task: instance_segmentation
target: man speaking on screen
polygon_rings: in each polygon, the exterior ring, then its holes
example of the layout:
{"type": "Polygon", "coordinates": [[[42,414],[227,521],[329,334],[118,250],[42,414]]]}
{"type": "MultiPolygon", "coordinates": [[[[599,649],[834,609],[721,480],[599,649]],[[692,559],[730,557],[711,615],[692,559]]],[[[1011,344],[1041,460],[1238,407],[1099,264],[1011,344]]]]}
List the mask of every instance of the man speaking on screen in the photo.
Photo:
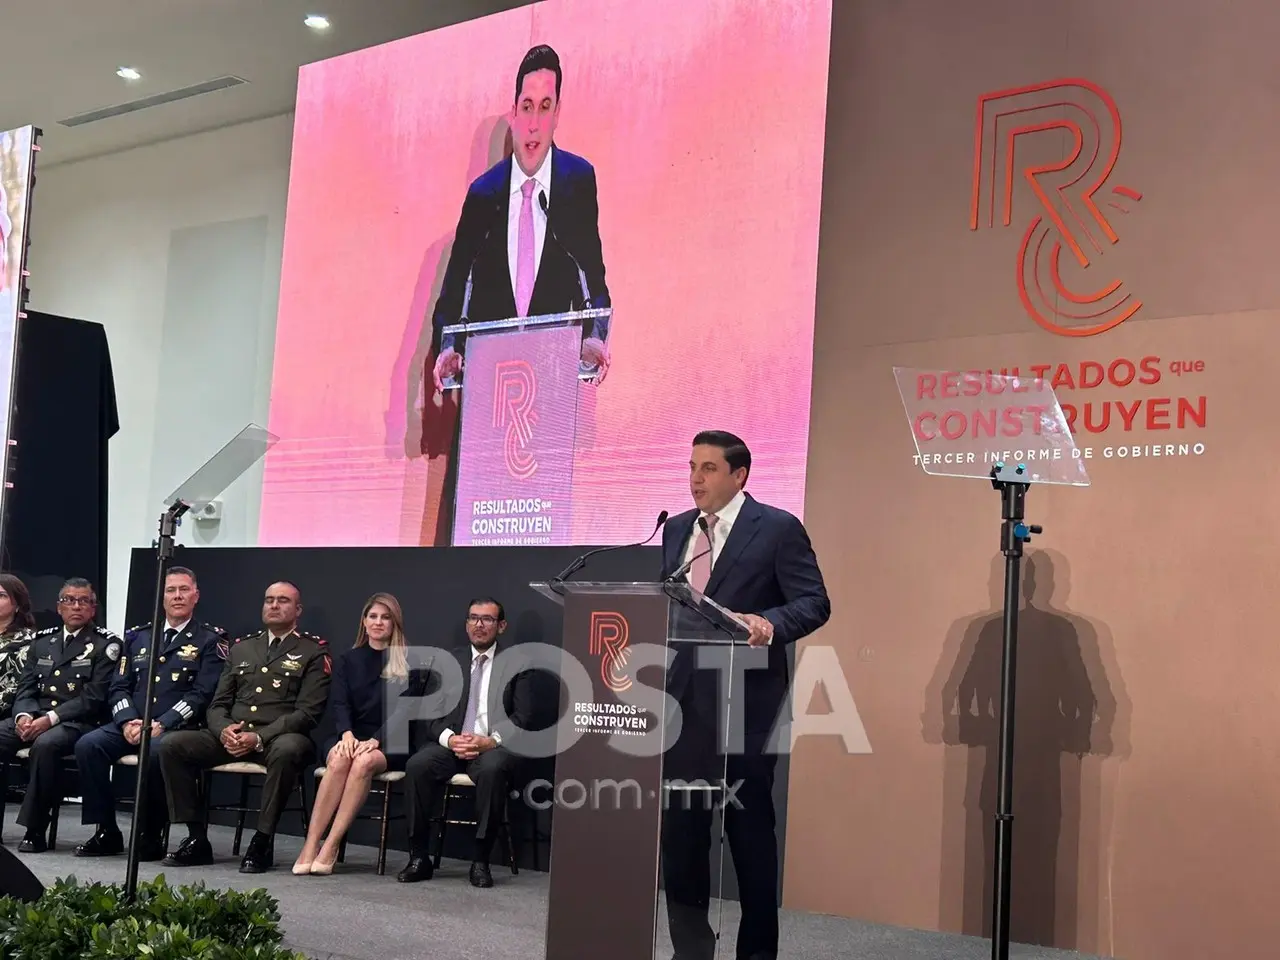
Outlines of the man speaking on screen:
{"type": "MultiPolygon", "coordinates": [[[[439,351],[433,373],[436,391],[443,391],[444,381],[462,370],[463,357],[453,349],[440,349],[442,327],[461,321],[469,277],[472,284],[465,319],[476,322],[559,313],[590,307],[610,307],[598,221],[597,183],[590,162],[553,144],[560,113],[562,72],[558,54],[547,44],[530,48],[517,69],[514,100],[509,116],[514,155],[496,164],[472,183],[465,198],[439,296],[433,312],[433,341],[439,351]]],[[[603,331],[589,325],[583,329],[582,359],[587,365],[598,366],[597,381],[604,379],[610,361],[603,331]]]]}

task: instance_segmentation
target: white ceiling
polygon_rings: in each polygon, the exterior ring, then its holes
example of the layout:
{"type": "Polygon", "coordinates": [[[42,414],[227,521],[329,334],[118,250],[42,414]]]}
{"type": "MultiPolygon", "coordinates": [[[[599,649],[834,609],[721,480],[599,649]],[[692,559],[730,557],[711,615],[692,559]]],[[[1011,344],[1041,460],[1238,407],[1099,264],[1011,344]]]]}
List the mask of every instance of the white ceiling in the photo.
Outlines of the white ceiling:
{"type": "Polygon", "coordinates": [[[0,58],[0,130],[34,123],[43,130],[41,167],[291,111],[295,96],[297,72],[300,65],[525,4],[530,0],[0,0],[0,32],[5,40],[0,58]],[[238,76],[249,83],[73,128],[59,125],[58,120],[225,76],[238,76]],[[322,34],[305,27],[303,17],[314,13],[329,17],[333,26],[322,34]],[[115,75],[120,66],[136,67],[143,79],[129,83],[115,75]]]}

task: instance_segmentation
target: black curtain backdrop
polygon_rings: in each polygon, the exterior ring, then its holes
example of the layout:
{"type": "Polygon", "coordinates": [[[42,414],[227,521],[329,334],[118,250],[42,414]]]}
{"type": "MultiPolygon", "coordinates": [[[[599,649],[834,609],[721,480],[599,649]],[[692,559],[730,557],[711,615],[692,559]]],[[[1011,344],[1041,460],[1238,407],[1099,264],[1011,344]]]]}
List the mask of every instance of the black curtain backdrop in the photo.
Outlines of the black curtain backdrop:
{"type": "Polygon", "coordinates": [[[3,550],[4,568],[19,576],[28,587],[40,626],[57,624],[56,597],[64,579],[81,575],[94,583],[99,599],[98,621],[102,624],[107,602],[108,441],[119,429],[114,380],[105,330],[100,324],[31,311],[19,327],[19,359],[13,433],[17,446],[12,450],[9,478],[14,485],[8,494],[3,550]]]}
{"type": "MultiPolygon", "coordinates": [[[[402,604],[410,644],[452,647],[467,643],[463,620],[470,598],[490,595],[504,604],[508,623],[507,640],[561,645],[562,609],[527,586],[532,581],[550,579],[587,548],[581,547],[242,548],[178,547],[173,561],[196,571],[201,593],[196,618],[223,627],[233,638],[261,629],[261,598],[270,582],[283,579],[297,583],[302,595],[301,628],[324,637],[335,655],[352,647],[363,603],[376,591],[393,593],[402,604]]],[[[629,547],[597,555],[575,579],[620,581],[653,580],[660,569],[660,550],[655,547],[629,547]]],[[[551,810],[533,810],[514,800],[510,808],[520,867],[547,870],[551,810]]],[[[154,550],[133,550],[126,614],[130,625],[148,622],[153,611],[156,567],[154,550]]],[[[450,829],[445,855],[469,860],[471,834],[464,828],[450,829]]],[[[539,727],[556,723],[559,693],[554,679],[537,687],[548,708],[539,727]]],[[[777,810],[779,843],[785,835],[786,757],[778,766],[777,810]]],[[[352,842],[377,846],[377,823],[358,822],[351,834],[352,842]]],[[[524,777],[555,782],[554,758],[533,763],[524,777]]],[[[398,820],[389,831],[389,847],[407,850],[406,824],[398,820]]],[[[236,783],[215,783],[215,802],[233,802],[236,783]]],[[[291,813],[281,822],[281,833],[302,834],[300,817],[291,813]]],[[[333,732],[328,716],[313,737],[320,744],[333,732]]],[[[726,870],[724,895],[737,897],[731,870],[726,870]]],[[[308,773],[308,798],[314,800],[314,778],[308,773]]],[[[387,871],[400,869],[391,856],[387,871]]]]}

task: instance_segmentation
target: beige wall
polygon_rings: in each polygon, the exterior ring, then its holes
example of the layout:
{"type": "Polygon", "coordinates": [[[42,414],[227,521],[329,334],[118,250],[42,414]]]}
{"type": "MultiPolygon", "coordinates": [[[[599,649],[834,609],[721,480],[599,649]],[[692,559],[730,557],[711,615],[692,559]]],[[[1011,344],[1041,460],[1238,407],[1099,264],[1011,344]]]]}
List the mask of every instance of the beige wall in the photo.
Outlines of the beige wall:
{"type": "MultiPolygon", "coordinates": [[[[1141,960],[1273,956],[1280,925],[1271,890],[1280,867],[1279,592],[1274,588],[1280,463],[1268,397],[1280,348],[1280,271],[1275,268],[1277,122],[1279,5],[1263,0],[1218,5],[1166,0],[1043,2],[863,0],[835,5],[807,515],[834,600],[833,621],[813,641],[838,647],[874,752],[849,758],[833,743],[801,741],[791,763],[785,890],[787,906],[925,928],[987,934],[1000,647],[999,498],[987,482],[922,475],[891,371],[894,365],[963,370],[1158,357],[1159,384],[1059,389],[1060,400],[1076,405],[1206,397],[1207,426],[1161,431],[1124,429],[1115,407],[1109,430],[1076,438],[1093,452],[1090,488],[1032,488],[1028,518],[1046,528],[1030,549],[1022,624],[1015,800],[1014,938],[1141,960]],[[1096,200],[1119,236],[1083,269],[1063,258],[1063,284],[1080,292],[1119,278],[1143,306],[1131,320],[1095,337],[1058,336],[1038,327],[1020,304],[1016,282],[1019,241],[1039,202],[1016,176],[1010,227],[969,229],[976,105],[983,93],[1072,76],[1098,84],[1114,98],[1124,125],[1119,160],[1096,200]],[[1102,455],[1108,446],[1201,442],[1203,454],[1123,460],[1102,455]],[[1200,360],[1204,372],[1174,377],[1173,362],[1200,360]],[[1120,200],[1109,191],[1119,183],[1142,193],[1141,202],[1120,200]]],[[[1014,167],[1064,158],[1062,129],[1020,139],[1014,167]]]]}

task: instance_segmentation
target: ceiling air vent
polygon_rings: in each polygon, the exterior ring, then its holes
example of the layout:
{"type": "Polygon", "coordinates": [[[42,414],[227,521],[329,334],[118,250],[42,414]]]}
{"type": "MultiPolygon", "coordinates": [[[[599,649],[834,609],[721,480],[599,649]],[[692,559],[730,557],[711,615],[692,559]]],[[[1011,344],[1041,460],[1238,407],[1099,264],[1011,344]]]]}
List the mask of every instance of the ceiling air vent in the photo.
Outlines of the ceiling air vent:
{"type": "Polygon", "coordinates": [[[60,125],[67,127],[75,127],[181,100],[247,83],[244,79],[233,76],[224,76],[186,87],[150,96],[129,102],[96,110],[58,121],[60,125]]]}

